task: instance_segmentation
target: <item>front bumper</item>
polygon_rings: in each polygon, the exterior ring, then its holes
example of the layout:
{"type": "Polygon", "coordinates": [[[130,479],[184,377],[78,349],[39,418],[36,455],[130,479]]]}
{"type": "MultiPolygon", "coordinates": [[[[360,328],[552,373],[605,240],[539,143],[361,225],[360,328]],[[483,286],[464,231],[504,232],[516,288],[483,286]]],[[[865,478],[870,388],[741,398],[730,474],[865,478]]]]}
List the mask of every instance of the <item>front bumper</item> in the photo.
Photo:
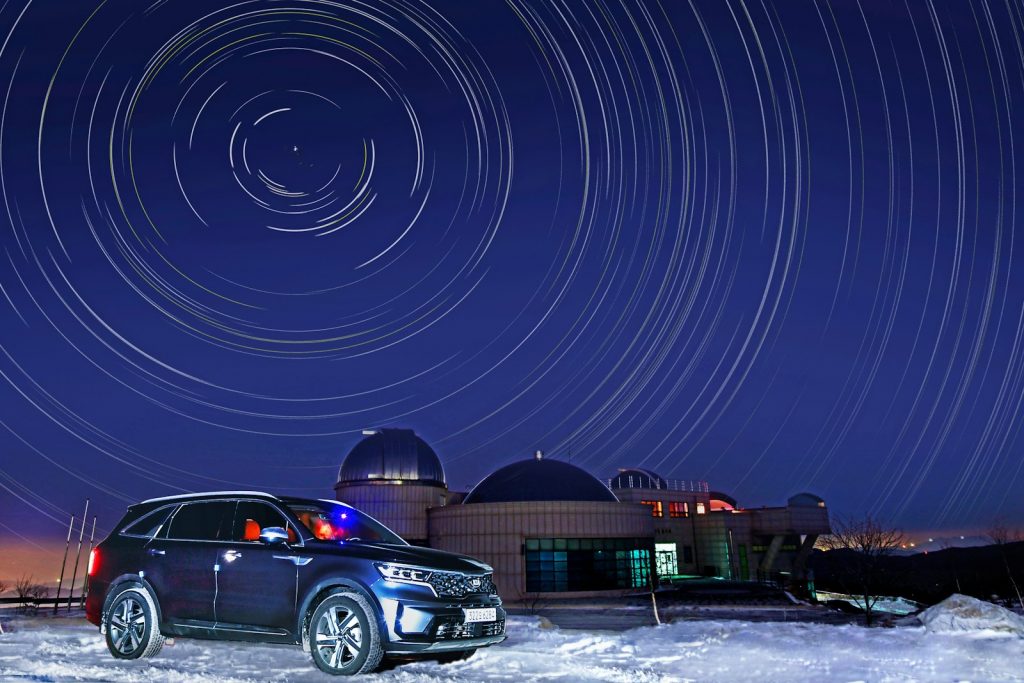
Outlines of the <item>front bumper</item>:
{"type": "Polygon", "coordinates": [[[398,598],[381,600],[388,631],[388,643],[385,649],[390,653],[408,653],[452,651],[474,649],[495,644],[505,640],[505,626],[506,614],[497,596],[475,596],[461,602],[450,602],[411,600],[398,598]],[[464,618],[464,608],[495,607],[496,618],[494,622],[465,623],[464,618]]]}

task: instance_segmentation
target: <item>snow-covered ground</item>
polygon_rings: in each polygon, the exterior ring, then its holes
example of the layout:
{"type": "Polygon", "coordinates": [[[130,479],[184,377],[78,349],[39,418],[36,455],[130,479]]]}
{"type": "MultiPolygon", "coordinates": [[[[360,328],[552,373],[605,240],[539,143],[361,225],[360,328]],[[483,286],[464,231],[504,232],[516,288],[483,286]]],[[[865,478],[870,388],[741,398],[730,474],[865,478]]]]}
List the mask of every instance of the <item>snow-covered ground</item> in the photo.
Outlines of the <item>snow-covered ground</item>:
{"type": "MultiPolygon", "coordinates": [[[[892,597],[885,596],[877,598],[873,605],[874,612],[901,615],[911,614],[920,610],[922,605],[914,601],[901,597],[892,597]]],[[[818,601],[841,600],[864,610],[864,602],[862,597],[824,591],[817,591],[817,597],[818,601]]]]}
{"type": "MultiPolygon", "coordinates": [[[[468,661],[452,664],[414,663],[363,680],[398,681],[607,681],[627,683],[667,681],[1024,681],[1024,638],[987,629],[952,634],[931,632],[920,626],[866,629],[860,626],[799,623],[755,623],[740,621],[682,621],[659,627],[645,627],[618,633],[567,631],[547,626],[537,617],[510,618],[506,643],[484,650],[468,661]]],[[[250,680],[269,681],[337,681],[315,670],[307,655],[298,648],[219,643],[180,639],[152,660],[137,662],[113,661],[97,631],[85,622],[67,619],[23,618],[12,621],[13,631],[0,636],[0,680],[65,681],[213,682],[250,680]]]]}

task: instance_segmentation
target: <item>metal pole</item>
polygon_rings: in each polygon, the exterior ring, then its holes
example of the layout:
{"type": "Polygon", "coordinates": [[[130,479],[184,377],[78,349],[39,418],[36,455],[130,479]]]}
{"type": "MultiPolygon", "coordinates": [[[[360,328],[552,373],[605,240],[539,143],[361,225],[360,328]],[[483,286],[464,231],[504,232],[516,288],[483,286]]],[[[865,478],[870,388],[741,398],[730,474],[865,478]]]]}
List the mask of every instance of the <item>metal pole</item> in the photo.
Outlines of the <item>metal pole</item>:
{"type": "Polygon", "coordinates": [[[66,542],[65,554],[62,562],[62,566],[55,600],[53,612],[55,616],[57,613],[59,602],[59,596],[62,585],[70,542],[75,517],[72,513],[70,520],[66,542]]]}
{"type": "Polygon", "coordinates": [[[85,506],[85,511],[83,515],[78,544],[72,580],[70,586],[70,590],[68,599],[67,612],[70,613],[73,597],[74,584],[77,578],[77,571],[80,559],[80,553],[84,537],[84,528],[86,522],[90,500],[87,498],[85,506]]]}
{"type": "MultiPolygon", "coordinates": [[[[84,610],[89,583],[89,574],[87,570],[83,581],[83,585],[81,593],[80,605],[84,610]]],[[[94,540],[96,525],[96,517],[94,514],[89,543],[89,551],[87,556],[91,559],[92,553],[94,546],[94,540]]]]}

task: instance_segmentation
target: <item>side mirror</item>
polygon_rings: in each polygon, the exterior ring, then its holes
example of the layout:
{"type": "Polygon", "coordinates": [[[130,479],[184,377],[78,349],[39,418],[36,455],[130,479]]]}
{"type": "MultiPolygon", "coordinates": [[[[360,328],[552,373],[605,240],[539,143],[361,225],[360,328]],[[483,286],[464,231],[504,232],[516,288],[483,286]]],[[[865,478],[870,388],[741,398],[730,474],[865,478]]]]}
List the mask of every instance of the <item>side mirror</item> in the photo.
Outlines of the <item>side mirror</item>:
{"type": "Polygon", "coordinates": [[[287,543],[288,535],[285,529],[281,527],[265,527],[260,534],[260,540],[267,545],[273,545],[281,543],[287,543]]]}

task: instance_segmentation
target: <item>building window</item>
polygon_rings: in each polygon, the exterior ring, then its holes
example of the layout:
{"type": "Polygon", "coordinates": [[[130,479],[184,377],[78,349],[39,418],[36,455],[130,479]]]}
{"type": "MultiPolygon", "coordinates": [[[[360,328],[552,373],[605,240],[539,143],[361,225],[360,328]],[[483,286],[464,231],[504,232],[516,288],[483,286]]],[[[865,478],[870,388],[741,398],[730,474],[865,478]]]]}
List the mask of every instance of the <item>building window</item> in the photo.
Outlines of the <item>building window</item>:
{"type": "Polygon", "coordinates": [[[669,502],[669,512],[670,518],[685,518],[689,516],[688,502],[669,502]]]}
{"type": "Polygon", "coordinates": [[[652,517],[660,518],[663,517],[663,507],[661,501],[652,501],[642,500],[641,504],[651,507],[652,513],[652,517]]]}
{"type": "Polygon", "coordinates": [[[706,508],[705,503],[701,502],[696,502],[696,514],[701,515],[706,514],[706,508]]]}
{"type": "Polygon", "coordinates": [[[684,563],[689,564],[693,564],[693,553],[691,545],[683,545],[683,559],[684,563]]]}
{"type": "Polygon", "coordinates": [[[553,592],[606,590],[620,588],[644,588],[649,587],[653,547],[649,539],[634,538],[600,539],[526,539],[524,552],[526,567],[526,591],[531,592],[553,592]]]}

